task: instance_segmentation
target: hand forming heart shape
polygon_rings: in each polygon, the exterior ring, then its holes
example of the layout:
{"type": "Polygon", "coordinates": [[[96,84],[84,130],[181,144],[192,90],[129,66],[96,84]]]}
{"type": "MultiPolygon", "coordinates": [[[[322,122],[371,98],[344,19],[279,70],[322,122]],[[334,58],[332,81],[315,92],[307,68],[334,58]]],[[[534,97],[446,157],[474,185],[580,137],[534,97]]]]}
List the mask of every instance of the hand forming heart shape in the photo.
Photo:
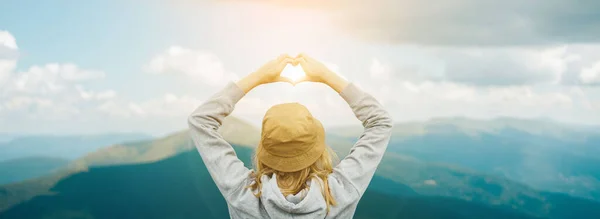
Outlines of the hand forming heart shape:
{"type": "Polygon", "coordinates": [[[293,84],[300,82],[300,80],[305,78],[306,77],[306,73],[304,71],[301,66],[291,64],[287,64],[286,66],[280,74],[280,76],[286,78],[290,79],[293,84]]]}
{"type": "Polygon", "coordinates": [[[285,54],[278,57],[278,58],[267,63],[260,68],[254,73],[260,85],[261,84],[276,82],[287,82],[294,85],[298,83],[306,81],[317,82],[322,82],[326,75],[331,74],[331,71],[323,64],[310,57],[305,54],[299,54],[298,56],[294,57],[285,54]]]}
{"type": "Polygon", "coordinates": [[[293,85],[306,81],[311,82],[319,82],[326,83],[337,91],[340,92],[347,83],[344,79],[340,77],[327,68],[324,64],[304,54],[299,54],[298,56],[294,57],[285,54],[280,56],[276,59],[272,60],[265,64],[256,71],[243,78],[236,83],[246,93],[258,85],[276,82],[287,82],[293,85]],[[286,69],[285,73],[282,72],[286,69]]]}

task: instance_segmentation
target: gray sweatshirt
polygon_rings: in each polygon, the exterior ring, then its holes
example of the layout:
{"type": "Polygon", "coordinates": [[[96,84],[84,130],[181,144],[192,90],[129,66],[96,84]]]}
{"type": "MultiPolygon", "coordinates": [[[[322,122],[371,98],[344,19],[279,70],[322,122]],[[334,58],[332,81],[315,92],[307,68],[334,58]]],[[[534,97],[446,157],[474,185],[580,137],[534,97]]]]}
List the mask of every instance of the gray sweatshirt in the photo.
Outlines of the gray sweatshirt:
{"type": "Polygon", "coordinates": [[[279,219],[292,218],[305,219],[328,218],[352,218],[361,197],[367,188],[386,149],[389,141],[392,127],[392,120],[389,115],[371,95],[365,93],[353,84],[349,84],[339,95],[347,102],[364,127],[364,131],[347,156],[341,160],[328,177],[329,186],[333,196],[337,202],[337,206],[332,206],[328,215],[326,209],[326,203],[322,194],[320,179],[315,178],[308,182],[309,187],[297,194],[284,197],[279,188],[275,177],[262,176],[262,194],[259,198],[255,197],[254,192],[247,188],[254,181],[251,176],[252,170],[245,167],[242,161],[238,159],[233,148],[217,131],[225,118],[234,110],[234,105],[246,94],[234,83],[229,83],[224,89],[214,95],[206,102],[197,108],[188,118],[191,137],[211,176],[228,204],[229,213],[231,218],[268,218],[279,219]]]}

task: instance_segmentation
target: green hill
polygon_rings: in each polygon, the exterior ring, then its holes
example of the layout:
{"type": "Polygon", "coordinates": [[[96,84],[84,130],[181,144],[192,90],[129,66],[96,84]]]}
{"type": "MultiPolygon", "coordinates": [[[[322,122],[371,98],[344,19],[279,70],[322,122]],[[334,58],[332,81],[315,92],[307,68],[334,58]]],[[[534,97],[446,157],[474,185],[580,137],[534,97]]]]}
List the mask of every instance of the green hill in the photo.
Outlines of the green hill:
{"type": "MultiPolygon", "coordinates": [[[[76,173],[87,171],[90,167],[99,166],[119,165],[145,163],[161,160],[189,150],[193,147],[187,130],[185,130],[154,140],[141,141],[118,144],[103,148],[87,155],[72,162],[64,168],[59,170],[54,174],[7,185],[0,187],[0,212],[16,204],[41,194],[52,194],[50,188],[63,178],[76,173]]],[[[219,131],[225,139],[234,144],[243,145],[246,147],[252,147],[257,144],[260,138],[260,130],[246,122],[233,117],[228,117],[219,131]]]]}
{"type": "Polygon", "coordinates": [[[59,158],[45,157],[27,157],[4,161],[0,161],[0,185],[3,184],[11,183],[20,181],[41,176],[46,175],[57,169],[66,165],[70,161],[63,159],[59,158]]]}
{"type": "MultiPolygon", "coordinates": [[[[169,158],[149,163],[117,165],[90,168],[86,171],[68,175],[53,184],[46,195],[40,195],[9,208],[0,213],[0,218],[173,218],[227,218],[227,209],[225,203],[205,168],[198,154],[194,149],[169,158]]],[[[420,189],[391,180],[378,174],[372,181],[356,212],[356,218],[539,218],[512,207],[494,205],[486,202],[439,195],[424,195],[419,193],[420,189]]],[[[560,197],[561,203],[548,205],[549,212],[535,214],[544,214],[549,217],[558,212],[565,214],[555,218],[571,218],[565,216],[578,216],[574,218],[593,218],[598,215],[599,204],[568,197],[560,197]],[[577,205],[580,209],[568,210],[564,205],[575,201],[584,202],[577,205]]],[[[238,155],[245,163],[249,163],[252,150],[246,147],[234,146],[238,155]]],[[[10,187],[4,189],[4,195],[16,195],[10,187]]],[[[462,188],[453,188],[459,191],[468,187],[466,185],[462,188]]],[[[548,194],[536,194],[549,198],[548,194]]],[[[481,190],[494,190],[486,187],[481,190]]]]}
{"type": "MultiPolygon", "coordinates": [[[[23,203],[19,204],[0,214],[1,218],[99,218],[227,218],[228,214],[226,204],[205,168],[198,168],[204,165],[196,151],[192,150],[167,159],[149,163],[100,167],[92,168],[88,171],[69,175],[54,185],[51,190],[55,194],[36,197],[23,203]]],[[[453,198],[418,196],[405,186],[380,177],[374,177],[372,187],[380,190],[369,189],[363,198],[356,214],[356,218],[477,218],[484,216],[488,218],[535,218],[509,209],[503,209],[453,198]],[[384,194],[380,191],[385,189],[404,192],[384,194]]],[[[248,164],[252,150],[248,148],[235,146],[237,152],[248,164]]]]}

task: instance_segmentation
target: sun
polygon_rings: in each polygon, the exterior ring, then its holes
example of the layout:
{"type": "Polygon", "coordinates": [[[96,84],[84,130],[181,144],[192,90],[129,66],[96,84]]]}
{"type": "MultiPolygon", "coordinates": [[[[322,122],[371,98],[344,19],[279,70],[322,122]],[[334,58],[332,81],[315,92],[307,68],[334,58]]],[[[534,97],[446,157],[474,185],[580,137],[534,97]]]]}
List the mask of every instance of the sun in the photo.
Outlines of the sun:
{"type": "Polygon", "coordinates": [[[286,77],[290,79],[294,82],[296,82],[303,78],[305,75],[305,73],[301,66],[295,66],[288,64],[284,69],[281,74],[282,77],[286,77]]]}

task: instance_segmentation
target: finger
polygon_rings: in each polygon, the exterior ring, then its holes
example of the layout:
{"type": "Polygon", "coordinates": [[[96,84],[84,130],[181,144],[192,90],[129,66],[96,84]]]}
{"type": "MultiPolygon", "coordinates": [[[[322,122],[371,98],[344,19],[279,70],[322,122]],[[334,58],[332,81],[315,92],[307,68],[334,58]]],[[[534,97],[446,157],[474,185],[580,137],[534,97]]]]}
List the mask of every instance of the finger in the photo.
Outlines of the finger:
{"type": "Polygon", "coordinates": [[[280,62],[285,59],[285,55],[281,54],[283,55],[279,55],[275,60],[276,62],[280,62]]]}
{"type": "Polygon", "coordinates": [[[297,63],[301,65],[301,66],[305,66],[307,63],[305,58],[303,56],[302,58],[298,58],[294,60],[298,62],[297,63]]]}
{"type": "Polygon", "coordinates": [[[295,57],[298,58],[302,58],[307,54],[303,53],[300,53],[295,57]]]}
{"type": "Polygon", "coordinates": [[[287,64],[291,64],[295,62],[295,59],[291,57],[287,57],[282,61],[287,64]]]}
{"type": "Polygon", "coordinates": [[[297,58],[293,58],[292,61],[292,63],[290,63],[294,66],[297,66],[299,63],[299,59],[297,58]]]}
{"type": "Polygon", "coordinates": [[[287,54],[281,54],[278,58],[278,60],[281,60],[279,61],[284,60],[289,58],[293,58],[287,54]]]}
{"type": "Polygon", "coordinates": [[[284,68],[289,64],[292,64],[293,65],[295,61],[294,59],[290,57],[291,58],[286,58],[280,61],[279,66],[279,67],[283,69],[284,68]]]}

